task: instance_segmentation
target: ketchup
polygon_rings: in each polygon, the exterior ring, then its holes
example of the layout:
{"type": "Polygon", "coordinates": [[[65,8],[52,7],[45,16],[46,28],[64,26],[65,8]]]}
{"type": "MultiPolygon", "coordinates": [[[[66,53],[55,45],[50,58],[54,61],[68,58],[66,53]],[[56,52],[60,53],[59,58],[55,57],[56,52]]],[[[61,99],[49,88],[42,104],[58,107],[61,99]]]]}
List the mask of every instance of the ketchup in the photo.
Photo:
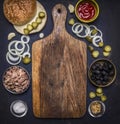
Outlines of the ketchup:
{"type": "Polygon", "coordinates": [[[85,20],[89,20],[93,18],[95,14],[95,8],[93,4],[89,2],[85,2],[81,3],[78,7],[78,15],[81,19],[85,20]]]}

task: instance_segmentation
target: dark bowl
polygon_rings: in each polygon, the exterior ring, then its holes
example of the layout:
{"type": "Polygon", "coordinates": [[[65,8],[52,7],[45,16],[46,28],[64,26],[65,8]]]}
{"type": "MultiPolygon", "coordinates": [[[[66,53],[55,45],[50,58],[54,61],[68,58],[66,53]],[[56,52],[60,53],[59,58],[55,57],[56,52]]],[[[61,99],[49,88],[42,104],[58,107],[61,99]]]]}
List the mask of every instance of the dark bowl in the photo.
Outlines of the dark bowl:
{"type": "MultiPolygon", "coordinates": [[[[3,85],[7,91],[13,94],[21,94],[25,92],[25,90],[26,92],[30,85],[30,76],[27,70],[24,68],[20,66],[9,66],[11,67],[7,68],[3,74],[2,79],[3,85]],[[28,78],[28,82],[29,82],[27,86],[26,85],[25,89],[19,92],[16,92],[11,89],[7,87],[6,88],[5,82],[5,78],[6,72],[12,69],[13,68],[16,67],[19,69],[22,69],[26,74],[26,75],[28,78]]],[[[10,76],[10,78],[11,78],[11,77],[10,76]]]]}
{"type": "Polygon", "coordinates": [[[116,77],[116,68],[112,61],[102,58],[104,59],[98,59],[93,62],[90,66],[89,70],[88,71],[88,76],[90,80],[90,82],[94,85],[98,87],[106,87],[110,85],[115,81],[116,77]]]}

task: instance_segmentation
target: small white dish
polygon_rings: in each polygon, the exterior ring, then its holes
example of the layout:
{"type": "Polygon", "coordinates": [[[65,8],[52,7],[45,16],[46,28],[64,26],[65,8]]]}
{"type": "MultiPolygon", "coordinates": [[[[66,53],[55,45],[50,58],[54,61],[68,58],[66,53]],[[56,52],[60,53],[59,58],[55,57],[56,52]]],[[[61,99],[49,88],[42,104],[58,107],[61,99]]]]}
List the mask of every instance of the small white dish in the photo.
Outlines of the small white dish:
{"type": "Polygon", "coordinates": [[[26,115],[28,110],[27,104],[23,101],[21,100],[16,100],[12,102],[10,106],[10,111],[12,114],[13,115],[16,117],[22,117],[26,115]]]}
{"type": "Polygon", "coordinates": [[[101,117],[105,112],[105,105],[102,101],[98,100],[94,100],[96,101],[92,101],[89,106],[88,109],[89,114],[93,117],[98,118],[96,117],[101,117]],[[92,106],[93,106],[93,107],[92,108],[92,106]],[[100,108],[99,109],[99,107],[100,107],[100,108]],[[92,109],[93,109],[93,110],[92,111],[92,109]]]}

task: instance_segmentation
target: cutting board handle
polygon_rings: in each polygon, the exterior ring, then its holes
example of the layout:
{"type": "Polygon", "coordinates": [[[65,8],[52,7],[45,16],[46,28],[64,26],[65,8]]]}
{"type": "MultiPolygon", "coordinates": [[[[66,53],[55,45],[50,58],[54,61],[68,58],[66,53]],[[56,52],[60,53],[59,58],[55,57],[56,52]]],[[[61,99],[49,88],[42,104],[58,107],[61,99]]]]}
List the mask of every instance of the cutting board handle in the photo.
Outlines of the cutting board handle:
{"type": "Polygon", "coordinates": [[[56,4],[58,5],[55,5],[52,11],[53,20],[54,24],[54,30],[55,34],[58,33],[60,33],[61,30],[65,29],[65,25],[67,13],[67,11],[64,5],[60,4],[56,4]]]}

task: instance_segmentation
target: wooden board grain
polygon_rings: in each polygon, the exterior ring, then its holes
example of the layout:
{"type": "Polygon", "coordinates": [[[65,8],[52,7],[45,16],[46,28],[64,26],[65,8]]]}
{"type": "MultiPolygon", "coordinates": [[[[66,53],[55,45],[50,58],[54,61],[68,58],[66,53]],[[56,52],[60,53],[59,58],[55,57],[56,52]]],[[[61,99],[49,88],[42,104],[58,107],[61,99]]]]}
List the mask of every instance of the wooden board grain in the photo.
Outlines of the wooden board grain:
{"type": "Polygon", "coordinates": [[[32,82],[33,110],[35,117],[42,118],[77,118],[81,117],[85,114],[86,108],[86,87],[87,67],[86,69],[87,63],[87,59],[86,44],[83,42],[79,40],[74,38],[69,34],[67,32],[65,28],[65,24],[67,12],[65,7],[63,5],[59,4],[53,8],[52,14],[54,23],[54,25],[53,32],[47,37],[38,41],[34,42],[32,46],[32,82]]]}

